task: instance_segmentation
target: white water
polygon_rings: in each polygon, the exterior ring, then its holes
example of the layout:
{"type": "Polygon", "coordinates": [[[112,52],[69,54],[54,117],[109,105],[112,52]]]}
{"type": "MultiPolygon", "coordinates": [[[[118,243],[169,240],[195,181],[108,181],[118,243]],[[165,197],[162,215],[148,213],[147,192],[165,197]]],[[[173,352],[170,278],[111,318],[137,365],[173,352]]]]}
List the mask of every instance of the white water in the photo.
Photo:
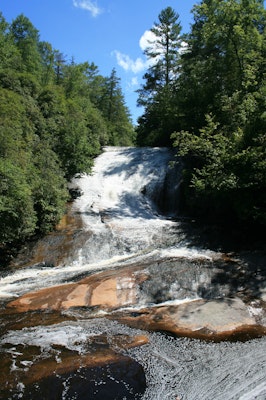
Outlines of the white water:
{"type": "MultiPolygon", "coordinates": [[[[265,379],[266,373],[265,353],[266,347],[265,340],[259,339],[243,343],[209,343],[183,338],[176,339],[167,337],[158,333],[153,333],[148,336],[151,343],[125,352],[140,363],[144,368],[148,385],[143,400],[207,400],[266,400],[266,383],[265,379]]],[[[106,334],[110,339],[109,343],[112,348],[112,336],[124,334],[131,336],[144,333],[135,329],[131,329],[112,321],[95,319],[91,320],[58,324],[54,326],[30,328],[19,331],[12,331],[2,339],[2,343],[11,345],[9,351],[13,356],[14,362],[12,367],[14,371],[24,369],[25,373],[31,364],[32,360],[16,361],[18,345],[39,347],[44,359],[58,351],[58,362],[60,362],[60,352],[52,347],[58,344],[81,354],[86,354],[88,343],[93,336],[106,334]]],[[[116,345],[114,349],[119,350],[116,345]]]]}
{"type": "Polygon", "coordinates": [[[79,249],[75,253],[71,263],[51,267],[36,265],[29,268],[18,270],[0,279],[0,300],[6,300],[13,297],[17,297],[27,292],[69,281],[83,273],[100,270],[134,262],[144,263],[151,258],[161,259],[165,257],[178,258],[217,258],[217,254],[210,251],[188,248],[176,232],[179,228],[178,223],[161,215],[156,204],[156,197],[161,191],[164,185],[168,164],[172,156],[167,148],[115,148],[107,147],[104,153],[96,159],[92,175],[84,175],[73,180],[72,186],[79,186],[84,194],[74,202],[74,211],[81,215],[84,225],[84,231],[89,232],[87,242],[79,249]]]}
{"type": "MultiPolygon", "coordinates": [[[[157,195],[164,185],[165,174],[171,155],[167,149],[108,148],[96,160],[93,174],[76,179],[72,184],[78,185],[85,194],[74,202],[74,210],[81,214],[88,237],[87,242],[77,251],[71,263],[59,265],[54,268],[35,266],[17,271],[0,279],[0,299],[5,300],[19,296],[26,292],[70,281],[76,277],[89,272],[114,267],[139,263],[140,265],[152,260],[177,259],[201,260],[211,262],[222,256],[212,251],[192,248],[188,247],[180,231],[178,223],[161,215],[157,205],[157,195]]],[[[148,400],[237,400],[266,399],[266,342],[264,338],[244,343],[207,343],[196,340],[170,338],[157,333],[148,334],[151,344],[127,352],[144,367],[148,385],[143,399],[148,400]]],[[[115,334],[126,334],[130,336],[141,332],[104,319],[86,320],[86,315],[81,313],[81,319],[77,322],[67,322],[50,326],[42,326],[7,332],[1,340],[2,345],[15,346],[8,349],[14,357],[13,370],[24,367],[26,371],[30,361],[26,359],[18,364],[16,359],[18,351],[16,346],[37,346],[45,353],[53,352],[53,345],[61,345],[68,349],[84,353],[88,339],[94,335],[107,334],[110,338],[115,334]]],[[[175,304],[189,299],[185,298],[169,300],[168,304],[175,304]]],[[[23,383],[18,388],[23,395],[23,383]]],[[[204,279],[208,279],[208,274],[203,274],[204,279]]]]}

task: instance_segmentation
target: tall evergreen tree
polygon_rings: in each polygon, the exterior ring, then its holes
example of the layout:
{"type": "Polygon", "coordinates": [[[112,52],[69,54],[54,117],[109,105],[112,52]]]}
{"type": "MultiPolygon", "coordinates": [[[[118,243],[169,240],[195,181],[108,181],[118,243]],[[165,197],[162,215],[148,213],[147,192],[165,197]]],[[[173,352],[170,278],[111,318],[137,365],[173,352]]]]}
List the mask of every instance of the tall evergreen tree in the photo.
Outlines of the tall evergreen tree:
{"type": "Polygon", "coordinates": [[[33,25],[28,18],[21,14],[11,23],[10,27],[10,31],[15,44],[19,50],[23,61],[22,65],[25,71],[37,75],[40,73],[41,61],[40,55],[38,47],[39,43],[39,33],[37,29],[33,25]]]}
{"type": "Polygon", "coordinates": [[[14,69],[19,70],[22,61],[19,51],[15,45],[13,40],[9,34],[8,35],[9,29],[9,25],[0,11],[0,61],[1,59],[0,66],[0,70],[3,74],[3,70],[14,69]]]}
{"type": "Polygon", "coordinates": [[[188,50],[182,57],[182,72],[178,84],[177,103],[181,103],[183,117],[182,126],[185,130],[189,125],[197,129],[201,128],[204,123],[206,114],[211,112],[216,114],[221,112],[221,96],[225,101],[225,97],[232,98],[238,92],[243,94],[248,91],[255,91],[260,84],[265,68],[265,60],[263,46],[265,46],[264,17],[263,1],[253,0],[249,1],[205,0],[193,8],[194,20],[191,31],[187,36],[188,50]]]}
{"type": "Polygon", "coordinates": [[[178,22],[179,16],[170,6],[161,11],[158,17],[159,21],[155,23],[151,31],[154,35],[154,39],[144,52],[152,64],[144,76],[145,83],[139,91],[138,105],[144,106],[144,113],[139,120],[139,127],[137,130],[139,144],[166,145],[170,145],[170,137],[173,127],[172,101],[173,95],[173,88],[172,84],[176,78],[179,70],[179,61],[180,55],[179,51],[181,44],[181,24],[178,22]]]}
{"type": "Polygon", "coordinates": [[[129,112],[125,104],[124,97],[121,89],[120,82],[120,78],[117,77],[116,69],[113,69],[109,77],[104,80],[103,87],[102,96],[99,103],[99,107],[107,123],[109,135],[108,144],[116,146],[122,145],[124,146],[133,144],[135,134],[129,112]]]}

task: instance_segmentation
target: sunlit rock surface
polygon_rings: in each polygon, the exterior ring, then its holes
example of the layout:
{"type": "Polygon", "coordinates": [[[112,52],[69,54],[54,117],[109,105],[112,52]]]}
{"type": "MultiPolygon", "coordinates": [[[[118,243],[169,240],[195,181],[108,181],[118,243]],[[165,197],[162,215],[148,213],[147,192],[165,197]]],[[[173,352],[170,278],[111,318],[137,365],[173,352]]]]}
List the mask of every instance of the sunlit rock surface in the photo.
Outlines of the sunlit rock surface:
{"type": "Polygon", "coordinates": [[[153,307],[152,309],[144,309],[134,312],[127,312],[115,313],[112,317],[133,327],[137,327],[148,330],[165,331],[178,336],[220,341],[218,340],[229,340],[244,339],[254,337],[258,337],[266,334],[266,327],[256,322],[255,318],[251,316],[247,307],[240,299],[222,299],[220,300],[197,300],[193,302],[188,302],[174,306],[153,307]]]}
{"type": "Polygon", "coordinates": [[[237,334],[240,336],[245,334],[256,335],[266,334],[266,324],[264,325],[264,311],[257,308],[257,316],[254,307],[248,306],[239,297],[222,297],[221,294],[229,294],[228,286],[220,283],[218,292],[216,287],[207,284],[212,281],[215,273],[215,267],[210,270],[205,267],[195,274],[195,262],[189,266],[189,262],[178,261],[173,265],[169,262],[161,262],[155,273],[154,266],[139,267],[135,266],[116,269],[94,274],[77,282],[49,288],[27,294],[9,303],[7,307],[19,312],[26,312],[36,310],[54,310],[61,311],[70,310],[75,316],[75,310],[83,309],[87,318],[109,314],[109,318],[117,320],[135,327],[149,330],[166,331],[178,335],[198,338],[225,339],[237,334]],[[208,293],[208,298],[212,293],[213,299],[203,299],[198,297],[200,293],[208,293]],[[193,290],[188,290],[188,285],[193,286],[193,290]],[[177,270],[182,265],[182,272],[177,270]],[[181,294],[178,299],[177,292],[181,294]]]}
{"type": "Polygon", "coordinates": [[[136,304],[138,300],[138,285],[147,278],[146,274],[137,268],[126,268],[119,272],[115,270],[107,271],[93,275],[78,282],[44,289],[32,293],[28,293],[16,300],[11,302],[6,306],[13,308],[18,312],[24,312],[34,310],[62,310],[74,307],[97,307],[103,310],[121,307],[128,305],[136,304]]]}

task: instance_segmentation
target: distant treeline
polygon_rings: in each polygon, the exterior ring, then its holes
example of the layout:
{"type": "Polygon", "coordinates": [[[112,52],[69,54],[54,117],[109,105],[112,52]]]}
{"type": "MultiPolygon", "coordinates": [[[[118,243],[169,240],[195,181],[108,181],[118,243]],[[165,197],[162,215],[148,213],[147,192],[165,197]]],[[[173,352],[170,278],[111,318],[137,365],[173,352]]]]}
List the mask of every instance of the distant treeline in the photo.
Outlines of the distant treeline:
{"type": "Polygon", "coordinates": [[[174,146],[182,157],[185,167],[182,189],[183,197],[183,210],[195,216],[204,216],[213,221],[236,223],[242,225],[266,227],[266,35],[265,29],[266,15],[263,0],[203,0],[193,7],[194,19],[189,33],[182,36],[178,13],[170,7],[163,9],[152,28],[155,39],[145,51],[146,56],[151,60],[150,67],[144,75],[144,83],[139,91],[139,104],[144,107],[144,114],[139,118],[137,130],[137,143],[141,145],[162,146],[174,146]]]}
{"type": "Polygon", "coordinates": [[[65,209],[65,205],[69,196],[66,186],[67,181],[77,173],[90,171],[94,157],[98,155],[103,145],[132,145],[135,138],[134,128],[121,91],[119,80],[115,70],[110,71],[110,77],[104,77],[99,74],[97,66],[88,62],[77,64],[73,59],[69,61],[60,51],[53,49],[51,44],[40,40],[38,31],[26,16],[20,15],[9,24],[0,12],[0,250],[9,244],[22,241],[36,234],[43,234],[51,230],[59,220],[65,209]]]}

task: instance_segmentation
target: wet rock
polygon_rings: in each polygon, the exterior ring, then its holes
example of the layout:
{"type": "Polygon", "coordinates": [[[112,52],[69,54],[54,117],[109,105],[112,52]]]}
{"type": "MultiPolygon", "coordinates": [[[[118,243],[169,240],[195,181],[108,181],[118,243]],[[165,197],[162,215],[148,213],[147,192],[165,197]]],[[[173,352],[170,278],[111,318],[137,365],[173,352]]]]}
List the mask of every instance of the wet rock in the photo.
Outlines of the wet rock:
{"type": "Polygon", "coordinates": [[[243,337],[251,338],[261,336],[266,334],[266,326],[259,323],[250,314],[247,306],[238,298],[231,299],[210,300],[199,300],[187,302],[179,305],[163,306],[142,309],[141,311],[132,313],[126,313],[125,311],[112,314],[111,318],[116,319],[120,322],[127,324],[133,327],[149,330],[170,332],[175,335],[195,338],[217,340],[224,340],[232,338],[243,337]]]}
{"type": "Polygon", "coordinates": [[[42,398],[49,399],[65,398],[81,400],[94,399],[94,400],[135,399],[140,399],[145,390],[146,384],[144,372],[142,367],[131,359],[122,356],[120,361],[106,366],[91,368],[79,368],[77,371],[67,374],[58,375],[57,373],[40,381],[36,384],[25,388],[22,399],[34,399],[39,400],[41,394],[42,398]]]}
{"type": "Polygon", "coordinates": [[[239,282],[238,275],[234,276],[228,280],[227,274],[233,272],[223,266],[215,269],[212,265],[201,266],[199,259],[197,263],[181,259],[173,261],[162,261],[146,266],[137,265],[109,270],[94,274],[77,282],[44,289],[27,294],[11,302],[6,307],[14,312],[25,312],[37,310],[74,311],[82,308],[82,314],[86,313],[86,318],[106,316],[137,328],[159,331],[167,331],[179,336],[184,336],[217,340],[243,334],[247,336],[258,336],[266,333],[265,308],[251,307],[247,298],[243,302],[244,296],[243,291],[238,289],[239,282]],[[133,308],[139,306],[140,311],[133,308]]]}
{"type": "Polygon", "coordinates": [[[9,360],[7,358],[3,359],[2,367],[0,398],[43,399],[59,399],[63,398],[88,399],[138,399],[144,393],[146,386],[145,374],[142,366],[131,358],[114,351],[114,347],[118,349],[123,349],[139,346],[147,343],[149,338],[142,336],[128,337],[124,335],[111,337],[101,336],[91,338],[86,352],[81,354],[56,345],[51,352],[43,357],[38,348],[33,346],[27,347],[17,347],[17,358],[9,360]],[[13,372],[9,372],[10,367],[13,372]]]}
{"type": "Polygon", "coordinates": [[[124,269],[118,273],[117,270],[111,270],[96,274],[83,279],[76,283],[66,284],[54,287],[44,289],[34,292],[28,293],[13,301],[8,304],[6,308],[12,308],[19,312],[25,312],[35,310],[61,310],[68,309],[72,307],[94,307],[99,306],[104,309],[110,309],[128,305],[133,305],[137,303],[138,299],[138,288],[142,281],[148,277],[138,267],[132,268],[133,267],[124,269]]]}
{"type": "Polygon", "coordinates": [[[54,231],[36,241],[28,242],[20,250],[15,259],[9,264],[13,268],[32,266],[40,264],[46,264],[46,266],[52,265],[57,266],[63,262],[71,262],[76,252],[86,241],[90,234],[89,232],[81,234],[82,226],[83,226],[81,218],[78,214],[73,212],[70,205],[68,203],[66,212],[56,227],[54,231]]]}
{"type": "Polygon", "coordinates": [[[78,187],[71,187],[73,188],[69,188],[69,192],[72,200],[78,199],[77,198],[82,196],[85,193],[78,187]]]}

